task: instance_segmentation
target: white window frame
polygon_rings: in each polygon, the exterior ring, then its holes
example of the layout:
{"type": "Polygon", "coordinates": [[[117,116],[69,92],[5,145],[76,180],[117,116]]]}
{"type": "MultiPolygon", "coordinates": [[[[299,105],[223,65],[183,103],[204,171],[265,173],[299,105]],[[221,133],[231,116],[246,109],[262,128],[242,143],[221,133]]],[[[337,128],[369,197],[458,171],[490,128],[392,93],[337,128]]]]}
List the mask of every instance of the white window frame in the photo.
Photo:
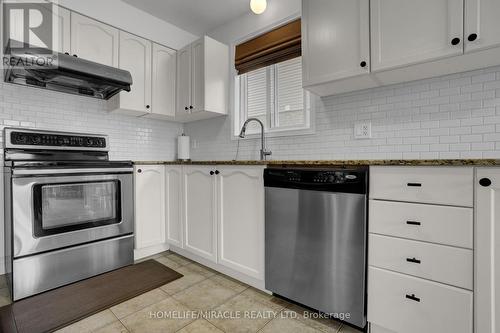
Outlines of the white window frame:
{"type": "MultiPolygon", "coordinates": [[[[316,105],[319,99],[311,93],[309,93],[309,128],[277,128],[265,131],[266,137],[270,138],[277,137],[295,136],[306,135],[311,135],[316,133],[315,115],[316,111],[316,105]]],[[[241,92],[240,87],[240,78],[233,66],[231,66],[231,72],[233,76],[233,80],[231,80],[231,96],[233,108],[231,123],[231,140],[239,140],[239,134],[243,123],[240,110],[240,96],[241,92]]],[[[231,55],[231,64],[234,64],[235,58],[235,49],[237,45],[253,38],[261,34],[300,18],[300,13],[298,13],[286,18],[279,22],[261,29],[237,41],[231,46],[232,50],[231,55]]],[[[244,139],[253,139],[260,138],[260,133],[252,134],[249,133],[244,139]]]]}
{"type": "MultiPolygon", "coordinates": [[[[273,110],[266,110],[267,123],[271,125],[269,128],[265,128],[265,132],[268,137],[283,136],[289,136],[315,134],[313,118],[314,108],[314,96],[304,89],[303,95],[305,118],[305,124],[301,126],[277,127],[279,123],[279,112],[275,107],[278,103],[278,90],[277,69],[272,72],[274,77],[273,82],[274,86],[273,91],[275,92],[273,104],[267,106],[273,110]],[[309,110],[306,110],[307,105],[309,105],[309,110]]],[[[242,76],[236,75],[234,84],[235,98],[234,136],[238,136],[241,128],[244,122],[248,117],[246,103],[247,99],[245,95],[246,93],[246,81],[242,80],[242,76]]],[[[251,138],[260,137],[260,133],[248,133],[246,138],[251,138]]],[[[267,67],[268,75],[270,75],[270,67],[267,67]]]]}

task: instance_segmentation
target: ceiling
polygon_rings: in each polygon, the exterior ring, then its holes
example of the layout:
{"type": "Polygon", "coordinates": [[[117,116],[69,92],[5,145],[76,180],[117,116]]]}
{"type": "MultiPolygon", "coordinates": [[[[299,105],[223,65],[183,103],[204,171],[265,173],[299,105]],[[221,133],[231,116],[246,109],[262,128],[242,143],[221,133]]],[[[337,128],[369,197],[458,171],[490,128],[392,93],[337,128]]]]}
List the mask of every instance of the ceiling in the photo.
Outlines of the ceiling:
{"type": "Polygon", "coordinates": [[[198,35],[202,35],[241,16],[250,12],[249,0],[121,0],[124,2],[157,17],[193,34],[198,35]]]}

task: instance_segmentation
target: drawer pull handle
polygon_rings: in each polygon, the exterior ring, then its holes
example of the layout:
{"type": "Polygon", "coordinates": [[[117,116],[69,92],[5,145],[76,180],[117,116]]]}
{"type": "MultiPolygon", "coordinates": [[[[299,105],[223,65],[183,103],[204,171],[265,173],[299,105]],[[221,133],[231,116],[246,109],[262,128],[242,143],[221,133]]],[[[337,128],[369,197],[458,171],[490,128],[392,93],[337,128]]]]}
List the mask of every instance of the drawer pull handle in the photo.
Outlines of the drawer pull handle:
{"type": "Polygon", "coordinates": [[[406,222],[409,226],[410,225],[420,226],[421,224],[421,222],[415,221],[408,221],[406,222]]]}
{"type": "Polygon", "coordinates": [[[420,298],[416,297],[415,294],[409,295],[407,293],[406,297],[407,299],[412,300],[418,302],[420,302],[420,298]]]}
{"type": "Polygon", "coordinates": [[[421,264],[421,260],[419,260],[415,258],[407,258],[406,261],[412,263],[421,264]]]}
{"type": "Polygon", "coordinates": [[[410,187],[422,187],[422,184],[420,183],[407,183],[407,186],[410,187]]]}

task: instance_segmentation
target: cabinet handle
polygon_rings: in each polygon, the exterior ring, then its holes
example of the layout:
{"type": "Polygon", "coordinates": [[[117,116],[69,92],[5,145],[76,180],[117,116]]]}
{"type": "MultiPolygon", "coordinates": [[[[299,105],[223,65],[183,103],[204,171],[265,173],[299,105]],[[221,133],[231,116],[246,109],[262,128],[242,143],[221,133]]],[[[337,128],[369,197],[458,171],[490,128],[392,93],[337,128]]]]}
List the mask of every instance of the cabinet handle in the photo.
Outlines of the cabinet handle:
{"type": "Polygon", "coordinates": [[[63,53],[66,55],[70,55],[71,54],[67,52],[63,53]]]}
{"type": "Polygon", "coordinates": [[[418,302],[420,302],[421,299],[415,296],[415,294],[410,294],[412,295],[407,294],[406,297],[406,299],[408,299],[418,302]]]}
{"type": "Polygon", "coordinates": [[[190,106],[189,109],[194,109],[194,107],[192,106],[190,106]]]}
{"type": "Polygon", "coordinates": [[[490,179],[488,178],[482,178],[481,180],[480,178],[479,184],[484,187],[489,187],[492,183],[490,179]]]}
{"type": "Polygon", "coordinates": [[[210,175],[214,176],[213,175],[216,173],[214,171],[210,171],[210,175]]]}
{"type": "Polygon", "coordinates": [[[150,109],[150,105],[146,105],[146,109],[150,109]]]}
{"type": "Polygon", "coordinates": [[[473,33],[468,36],[468,41],[470,41],[471,42],[476,40],[478,36],[476,33],[473,33]]]}
{"type": "Polygon", "coordinates": [[[366,61],[362,61],[360,64],[360,66],[364,68],[364,67],[368,66],[367,65],[366,61]]]}
{"type": "Polygon", "coordinates": [[[455,46],[459,44],[460,44],[461,40],[462,39],[455,37],[457,38],[453,38],[451,42],[452,45],[455,46]]]}
{"type": "Polygon", "coordinates": [[[420,183],[407,183],[407,186],[410,187],[422,187],[422,184],[420,183]]]}
{"type": "Polygon", "coordinates": [[[138,173],[142,173],[142,169],[138,169],[137,171],[138,173]]]}
{"type": "Polygon", "coordinates": [[[73,54],[73,57],[79,58],[78,57],[76,54],[73,54]]]}
{"type": "Polygon", "coordinates": [[[217,169],[215,172],[215,175],[219,175],[220,173],[217,169]]]}
{"type": "Polygon", "coordinates": [[[407,221],[406,224],[411,225],[420,226],[421,224],[421,222],[415,221],[407,221]]]}
{"type": "Polygon", "coordinates": [[[188,107],[185,107],[186,112],[188,109],[188,107]]]}
{"type": "Polygon", "coordinates": [[[421,264],[421,260],[419,260],[415,258],[407,258],[406,261],[411,263],[420,264],[421,264]]]}

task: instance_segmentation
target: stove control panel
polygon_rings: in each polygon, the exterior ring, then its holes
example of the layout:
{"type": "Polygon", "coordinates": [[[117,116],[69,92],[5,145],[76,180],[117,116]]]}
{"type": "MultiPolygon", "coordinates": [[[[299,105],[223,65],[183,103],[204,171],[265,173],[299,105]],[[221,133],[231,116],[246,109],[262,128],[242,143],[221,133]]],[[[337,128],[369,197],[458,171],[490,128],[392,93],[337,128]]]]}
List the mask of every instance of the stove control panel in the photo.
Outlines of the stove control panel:
{"type": "Polygon", "coordinates": [[[68,149],[77,150],[107,150],[107,136],[91,135],[84,135],[78,134],[57,132],[39,131],[16,129],[6,129],[5,134],[5,138],[6,148],[23,148],[44,149],[42,148],[61,150],[68,149]]]}

